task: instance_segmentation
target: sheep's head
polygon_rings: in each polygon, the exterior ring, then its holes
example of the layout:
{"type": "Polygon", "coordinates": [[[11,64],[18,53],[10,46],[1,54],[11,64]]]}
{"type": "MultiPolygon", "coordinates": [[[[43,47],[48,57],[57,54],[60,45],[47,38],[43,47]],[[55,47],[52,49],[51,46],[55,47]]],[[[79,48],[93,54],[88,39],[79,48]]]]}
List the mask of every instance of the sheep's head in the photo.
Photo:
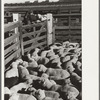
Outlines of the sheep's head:
{"type": "Polygon", "coordinates": [[[71,100],[75,99],[79,94],[79,91],[74,87],[70,87],[72,88],[69,88],[67,96],[68,99],[71,100]]]}
{"type": "Polygon", "coordinates": [[[72,58],[69,56],[64,56],[66,57],[62,57],[61,60],[63,63],[68,61],[72,58]]]}
{"type": "Polygon", "coordinates": [[[48,69],[43,65],[42,64],[38,65],[39,72],[44,72],[48,69]]]}
{"type": "Polygon", "coordinates": [[[37,53],[35,52],[33,53],[32,54],[32,60],[33,58],[36,62],[39,58],[39,57],[37,53]]]}
{"type": "Polygon", "coordinates": [[[37,68],[38,66],[37,62],[34,60],[33,61],[29,63],[29,67],[37,68]]]}
{"type": "Polygon", "coordinates": [[[22,65],[25,67],[28,67],[28,62],[24,61],[23,61],[22,65]]]}
{"type": "Polygon", "coordinates": [[[18,66],[19,65],[15,62],[12,62],[11,66],[13,67],[11,68],[17,68],[18,66]]]}
{"type": "Polygon", "coordinates": [[[64,79],[64,83],[66,84],[71,85],[71,81],[69,77],[68,79],[64,79]]]}
{"type": "Polygon", "coordinates": [[[48,52],[46,56],[49,57],[53,56],[54,55],[56,54],[52,51],[51,51],[49,52],[48,52]]]}
{"type": "Polygon", "coordinates": [[[77,61],[76,65],[78,66],[82,66],[82,63],[79,61],[77,61]]]}
{"type": "Polygon", "coordinates": [[[40,89],[38,89],[35,93],[35,97],[39,100],[41,100],[45,98],[45,91],[40,89]]]}
{"type": "Polygon", "coordinates": [[[35,50],[37,53],[41,50],[39,48],[35,48],[35,50]]]}
{"type": "Polygon", "coordinates": [[[49,76],[45,73],[43,73],[41,77],[45,78],[46,80],[49,76]]]}
{"type": "Polygon", "coordinates": [[[65,41],[64,43],[63,41],[63,47],[67,47],[69,45],[69,41],[65,41]]]}
{"type": "Polygon", "coordinates": [[[42,82],[43,87],[45,87],[49,89],[53,86],[54,83],[52,82],[48,79],[45,79],[45,78],[41,80],[42,82]]]}
{"type": "Polygon", "coordinates": [[[78,60],[78,58],[77,54],[74,54],[72,60],[71,58],[71,63],[72,61],[75,65],[78,60]]]}
{"type": "Polygon", "coordinates": [[[67,66],[68,73],[69,72],[71,73],[76,69],[72,66],[74,65],[69,65],[71,66],[67,66]]]}
{"type": "Polygon", "coordinates": [[[16,62],[18,64],[22,64],[23,62],[23,60],[21,59],[17,59],[16,62]]]}
{"type": "Polygon", "coordinates": [[[26,82],[30,87],[31,85],[32,83],[33,85],[33,80],[30,78],[25,77],[27,78],[26,82]]]}
{"type": "Polygon", "coordinates": [[[72,74],[71,72],[71,76],[76,80],[80,82],[81,82],[81,78],[77,73],[73,72],[72,74]]]}

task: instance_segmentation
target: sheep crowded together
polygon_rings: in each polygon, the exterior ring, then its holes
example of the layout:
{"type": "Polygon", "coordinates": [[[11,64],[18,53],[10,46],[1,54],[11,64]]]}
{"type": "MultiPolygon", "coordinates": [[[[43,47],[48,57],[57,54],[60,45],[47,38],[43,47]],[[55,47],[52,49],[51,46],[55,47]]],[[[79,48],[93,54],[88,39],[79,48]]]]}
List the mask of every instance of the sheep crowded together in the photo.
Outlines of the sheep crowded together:
{"type": "Polygon", "coordinates": [[[79,43],[73,43],[66,41],[62,43],[55,43],[43,49],[36,48],[28,53],[27,55],[22,56],[22,58],[20,59],[18,59],[11,64],[11,68],[5,72],[5,81],[4,94],[5,100],[81,100],[82,89],[81,84],[82,86],[82,74],[81,76],[82,70],[82,51],[81,44],[79,43]]]}

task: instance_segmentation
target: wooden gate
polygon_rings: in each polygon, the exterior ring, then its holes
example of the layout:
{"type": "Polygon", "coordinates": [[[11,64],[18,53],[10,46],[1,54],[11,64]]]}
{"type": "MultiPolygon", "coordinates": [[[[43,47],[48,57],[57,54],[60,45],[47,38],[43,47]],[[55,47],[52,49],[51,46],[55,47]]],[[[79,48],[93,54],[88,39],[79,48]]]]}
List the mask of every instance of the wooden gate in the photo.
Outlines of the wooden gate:
{"type": "Polygon", "coordinates": [[[47,21],[44,22],[35,24],[27,25],[22,26],[21,30],[22,34],[22,43],[21,41],[22,45],[22,53],[23,55],[28,53],[33,49],[37,47],[41,48],[47,46],[47,28],[46,24],[47,26],[46,22],[47,21]]]}

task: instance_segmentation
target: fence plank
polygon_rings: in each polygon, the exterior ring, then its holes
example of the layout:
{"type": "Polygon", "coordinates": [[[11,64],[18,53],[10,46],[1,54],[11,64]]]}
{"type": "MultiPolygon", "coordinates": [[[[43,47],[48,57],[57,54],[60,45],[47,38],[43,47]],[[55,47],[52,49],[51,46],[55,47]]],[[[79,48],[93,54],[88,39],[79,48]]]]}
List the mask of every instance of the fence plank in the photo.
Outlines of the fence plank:
{"type": "Polygon", "coordinates": [[[25,49],[24,52],[30,51],[31,50],[42,45],[47,44],[47,41],[43,41],[45,42],[42,42],[31,47],[25,49]]]}
{"type": "Polygon", "coordinates": [[[69,14],[54,14],[53,17],[60,17],[63,18],[61,17],[73,16],[81,16],[81,14],[79,13],[73,13],[69,14]]]}
{"type": "Polygon", "coordinates": [[[20,45],[19,42],[18,40],[18,42],[14,44],[8,48],[4,51],[4,55],[5,55],[11,51],[12,50],[16,48],[16,46],[20,45]]]}
{"type": "Polygon", "coordinates": [[[4,25],[4,32],[10,31],[11,30],[15,28],[20,26],[20,22],[12,22],[14,23],[9,23],[4,25]]]}
{"type": "Polygon", "coordinates": [[[32,32],[23,34],[22,36],[23,38],[28,36],[32,35],[43,32],[46,32],[46,29],[42,29],[42,30],[32,32]]]}
{"type": "Polygon", "coordinates": [[[16,55],[20,53],[20,49],[18,50],[11,55],[11,56],[6,59],[5,60],[5,65],[14,58],[18,56],[16,55]]]}
{"type": "Polygon", "coordinates": [[[23,25],[22,28],[25,29],[33,27],[36,27],[41,26],[45,24],[46,26],[46,21],[38,23],[27,25],[23,25]]]}
{"type": "Polygon", "coordinates": [[[19,36],[19,33],[15,34],[12,36],[4,40],[4,44],[5,46],[8,45],[8,44],[19,36]]]}
{"type": "Polygon", "coordinates": [[[23,42],[23,44],[24,46],[28,44],[33,43],[39,40],[47,38],[46,37],[46,35],[40,37],[38,37],[28,41],[23,42]]]}
{"type": "Polygon", "coordinates": [[[56,26],[55,29],[58,30],[63,30],[76,29],[81,29],[81,26],[56,26]]]}

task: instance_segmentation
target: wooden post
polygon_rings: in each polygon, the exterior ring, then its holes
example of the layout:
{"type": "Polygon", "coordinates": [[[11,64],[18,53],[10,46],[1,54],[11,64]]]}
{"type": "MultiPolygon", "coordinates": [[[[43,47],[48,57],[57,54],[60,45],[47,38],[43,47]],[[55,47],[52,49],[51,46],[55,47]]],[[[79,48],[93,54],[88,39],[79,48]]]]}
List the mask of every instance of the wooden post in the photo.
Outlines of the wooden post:
{"type": "MultiPolygon", "coordinates": [[[[21,15],[17,13],[14,13],[13,16],[13,22],[21,21],[21,15]]],[[[19,32],[18,31],[18,28],[15,28],[15,33],[19,32]]]]}
{"type": "Polygon", "coordinates": [[[53,42],[52,36],[53,30],[53,25],[52,14],[50,13],[48,14],[47,15],[47,45],[51,45],[53,42]]]}
{"type": "Polygon", "coordinates": [[[21,51],[21,55],[24,55],[24,48],[23,43],[22,30],[22,24],[20,24],[20,29],[19,27],[20,35],[20,39],[21,51]]]}
{"type": "MultiPolygon", "coordinates": [[[[21,55],[25,54],[24,53],[23,46],[23,44],[22,31],[21,32],[22,28],[22,24],[20,23],[20,24],[19,28],[15,28],[15,33],[16,35],[19,31],[20,35],[19,38],[21,51],[21,55]]],[[[15,13],[13,15],[13,22],[15,22],[20,21],[21,22],[21,18],[21,14],[15,13]]]]}

